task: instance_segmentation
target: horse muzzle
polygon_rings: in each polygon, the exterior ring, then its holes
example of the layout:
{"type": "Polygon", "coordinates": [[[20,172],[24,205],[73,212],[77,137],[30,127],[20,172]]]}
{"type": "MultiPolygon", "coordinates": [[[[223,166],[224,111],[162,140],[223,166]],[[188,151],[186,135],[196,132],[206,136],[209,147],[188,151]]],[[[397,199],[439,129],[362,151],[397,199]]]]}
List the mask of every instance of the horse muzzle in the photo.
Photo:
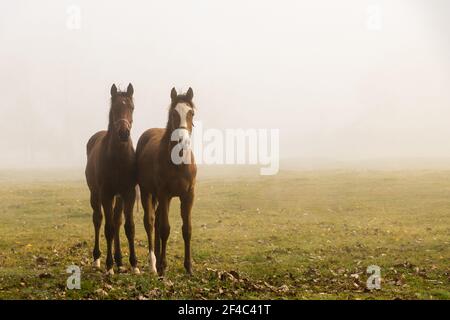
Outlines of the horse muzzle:
{"type": "Polygon", "coordinates": [[[121,142],[127,142],[130,136],[130,130],[128,129],[123,128],[118,131],[118,135],[121,142]]]}

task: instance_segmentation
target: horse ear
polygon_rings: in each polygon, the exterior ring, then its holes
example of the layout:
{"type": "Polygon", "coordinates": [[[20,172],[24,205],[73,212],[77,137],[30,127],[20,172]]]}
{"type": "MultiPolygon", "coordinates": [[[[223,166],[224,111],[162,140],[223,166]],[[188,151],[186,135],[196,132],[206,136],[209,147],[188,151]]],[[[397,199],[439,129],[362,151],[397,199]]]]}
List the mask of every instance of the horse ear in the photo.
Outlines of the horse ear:
{"type": "Polygon", "coordinates": [[[175,88],[173,87],[171,90],[171,99],[174,100],[177,98],[177,93],[175,88]]]}
{"type": "Polygon", "coordinates": [[[186,95],[188,99],[188,100],[192,100],[193,98],[193,91],[191,87],[190,86],[186,94],[186,95]]]}
{"type": "Polygon", "coordinates": [[[131,83],[130,82],[127,88],[127,95],[131,97],[131,95],[132,97],[134,93],[134,89],[131,83]]]}
{"type": "Polygon", "coordinates": [[[114,97],[117,93],[117,88],[115,84],[113,84],[110,91],[111,93],[111,97],[114,97]]]}

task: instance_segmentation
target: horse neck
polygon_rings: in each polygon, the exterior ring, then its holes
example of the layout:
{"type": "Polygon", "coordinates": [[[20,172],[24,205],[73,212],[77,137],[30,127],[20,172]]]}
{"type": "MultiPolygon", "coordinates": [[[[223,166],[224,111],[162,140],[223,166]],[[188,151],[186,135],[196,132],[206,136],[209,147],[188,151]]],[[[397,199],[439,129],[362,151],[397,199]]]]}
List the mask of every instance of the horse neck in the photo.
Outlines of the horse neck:
{"type": "Polygon", "coordinates": [[[106,137],[107,141],[107,149],[109,154],[111,158],[125,159],[129,158],[130,154],[132,154],[132,142],[130,137],[126,143],[119,141],[119,139],[115,133],[109,129],[108,129],[106,137]]]}
{"type": "MultiPolygon", "coordinates": [[[[184,163],[177,165],[174,164],[171,160],[171,154],[173,147],[178,143],[175,141],[171,141],[171,137],[172,133],[175,129],[172,129],[168,122],[168,124],[164,134],[161,140],[161,150],[164,150],[163,155],[164,161],[168,161],[169,165],[177,169],[178,170],[188,170],[190,164],[186,164],[184,163]]],[[[192,153],[192,149],[190,152],[192,153]]]]}

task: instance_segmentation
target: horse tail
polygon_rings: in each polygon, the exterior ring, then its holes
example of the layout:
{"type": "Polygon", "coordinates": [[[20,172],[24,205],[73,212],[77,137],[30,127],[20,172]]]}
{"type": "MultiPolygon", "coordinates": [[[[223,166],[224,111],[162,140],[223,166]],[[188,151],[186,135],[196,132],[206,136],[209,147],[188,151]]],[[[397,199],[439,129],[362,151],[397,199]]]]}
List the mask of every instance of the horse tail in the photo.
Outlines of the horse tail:
{"type": "Polygon", "coordinates": [[[155,194],[152,194],[152,204],[153,208],[156,208],[157,202],[158,204],[157,198],[155,194]]]}
{"type": "Polygon", "coordinates": [[[136,212],[139,212],[139,208],[140,196],[140,191],[139,186],[137,186],[135,187],[136,193],[135,191],[136,195],[136,212]]]}

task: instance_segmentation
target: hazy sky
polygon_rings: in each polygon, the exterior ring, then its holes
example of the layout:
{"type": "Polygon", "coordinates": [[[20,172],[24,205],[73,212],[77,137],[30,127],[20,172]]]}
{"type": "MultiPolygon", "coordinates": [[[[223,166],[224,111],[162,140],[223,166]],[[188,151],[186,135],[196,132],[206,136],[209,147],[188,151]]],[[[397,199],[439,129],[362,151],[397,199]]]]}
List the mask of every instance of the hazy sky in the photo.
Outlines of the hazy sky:
{"type": "Polygon", "coordinates": [[[115,82],[124,88],[131,81],[135,88],[134,143],[146,128],[163,126],[166,121],[170,89],[192,87],[198,109],[196,119],[202,121],[205,128],[280,128],[281,157],[326,158],[340,160],[392,157],[450,157],[450,2],[446,0],[308,0],[271,1],[253,0],[102,1],[20,0],[0,2],[0,82],[2,90],[0,108],[0,167],[81,166],[85,165],[85,144],[93,133],[107,126],[110,85],[115,82]],[[76,17],[77,8],[81,11],[78,29],[76,17]]]}

